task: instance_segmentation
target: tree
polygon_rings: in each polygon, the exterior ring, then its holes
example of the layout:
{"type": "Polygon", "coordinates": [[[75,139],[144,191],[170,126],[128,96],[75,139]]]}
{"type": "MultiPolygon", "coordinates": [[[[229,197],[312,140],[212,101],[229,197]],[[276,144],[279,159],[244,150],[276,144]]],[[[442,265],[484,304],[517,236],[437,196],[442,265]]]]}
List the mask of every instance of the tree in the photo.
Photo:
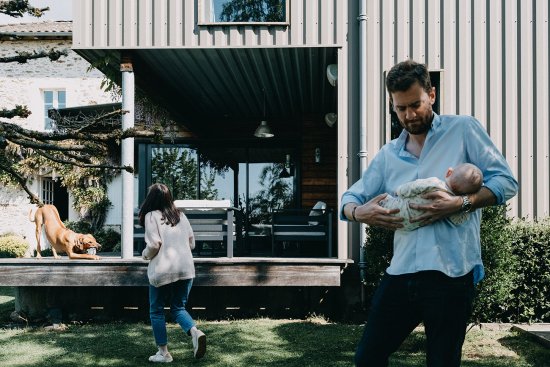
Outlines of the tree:
{"type": "Polygon", "coordinates": [[[293,189],[289,179],[280,178],[280,174],[284,167],[284,164],[276,163],[277,164],[266,165],[263,169],[258,179],[258,183],[261,188],[255,195],[250,197],[249,201],[250,215],[250,223],[265,223],[269,222],[270,216],[274,209],[288,208],[292,205],[293,195],[293,189]]]}
{"type": "Polygon", "coordinates": [[[224,22],[280,22],[284,21],[285,12],[284,11],[284,0],[232,0],[223,4],[220,19],[224,22]]]}
{"type": "MultiPolygon", "coordinates": [[[[5,121],[17,117],[26,118],[31,114],[26,106],[18,106],[9,110],[4,108],[0,110],[0,134],[0,184],[18,186],[28,194],[31,203],[43,205],[39,197],[29,189],[29,184],[35,176],[54,171],[61,179],[61,183],[70,190],[75,198],[75,208],[83,215],[98,217],[98,212],[105,213],[109,204],[106,194],[106,187],[114,172],[122,170],[132,172],[134,168],[119,165],[119,147],[122,139],[132,137],[145,137],[163,139],[163,124],[170,123],[164,110],[151,115],[145,107],[147,103],[141,100],[141,111],[136,111],[136,119],[140,119],[146,126],[121,131],[121,116],[126,112],[121,110],[87,116],[65,118],[55,113],[49,117],[55,121],[55,130],[45,132],[26,129],[15,123],[5,121]]],[[[21,17],[24,13],[39,17],[49,8],[36,8],[29,5],[27,1],[0,1],[0,13],[15,17],[21,17]]],[[[29,60],[47,57],[54,60],[68,55],[68,50],[54,50],[47,52],[25,52],[0,59],[0,63],[8,63],[12,62],[25,63],[29,60]]],[[[102,225],[100,214],[99,219],[95,221],[98,226],[102,225]]]]}

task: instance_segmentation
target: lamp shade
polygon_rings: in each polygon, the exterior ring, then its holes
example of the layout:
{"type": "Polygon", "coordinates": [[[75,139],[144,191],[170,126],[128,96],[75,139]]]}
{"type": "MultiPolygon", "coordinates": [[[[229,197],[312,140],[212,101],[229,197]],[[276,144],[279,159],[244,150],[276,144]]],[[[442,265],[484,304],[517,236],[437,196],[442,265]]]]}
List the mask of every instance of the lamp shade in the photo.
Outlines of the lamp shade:
{"type": "Polygon", "coordinates": [[[254,136],[261,138],[270,138],[274,136],[273,132],[272,131],[267,122],[268,121],[263,120],[255,131],[254,136]]]}

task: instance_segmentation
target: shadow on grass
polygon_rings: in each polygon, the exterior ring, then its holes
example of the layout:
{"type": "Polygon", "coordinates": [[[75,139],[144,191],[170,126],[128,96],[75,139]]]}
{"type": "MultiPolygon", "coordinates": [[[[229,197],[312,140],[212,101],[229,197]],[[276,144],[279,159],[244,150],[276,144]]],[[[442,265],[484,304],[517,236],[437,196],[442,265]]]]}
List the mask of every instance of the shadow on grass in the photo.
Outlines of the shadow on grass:
{"type": "Polygon", "coordinates": [[[518,354],[521,357],[531,366],[542,367],[550,367],[550,349],[549,349],[517,332],[513,332],[512,336],[507,336],[499,339],[499,342],[504,346],[518,354]]]}

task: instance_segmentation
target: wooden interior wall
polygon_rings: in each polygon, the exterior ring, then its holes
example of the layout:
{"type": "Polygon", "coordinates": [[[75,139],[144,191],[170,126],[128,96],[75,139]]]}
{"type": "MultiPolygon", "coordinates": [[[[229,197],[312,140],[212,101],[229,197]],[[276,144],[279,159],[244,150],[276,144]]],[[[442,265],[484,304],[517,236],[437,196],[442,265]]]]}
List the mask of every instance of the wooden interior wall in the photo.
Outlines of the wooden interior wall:
{"type": "Polygon", "coordinates": [[[331,209],[336,213],[338,201],[337,194],[337,133],[336,126],[330,127],[324,122],[324,116],[314,115],[316,116],[305,116],[303,121],[301,159],[301,206],[304,208],[312,208],[318,200],[327,203],[327,207],[331,209]],[[315,149],[320,148],[320,163],[315,163],[315,149]]]}

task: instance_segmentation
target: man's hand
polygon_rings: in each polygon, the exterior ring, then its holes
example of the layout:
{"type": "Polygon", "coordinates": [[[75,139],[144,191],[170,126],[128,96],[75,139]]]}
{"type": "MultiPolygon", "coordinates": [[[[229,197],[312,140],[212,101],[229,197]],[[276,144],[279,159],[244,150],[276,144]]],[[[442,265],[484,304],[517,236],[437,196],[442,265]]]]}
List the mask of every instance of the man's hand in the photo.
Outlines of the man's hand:
{"type": "Polygon", "coordinates": [[[462,204],[462,200],[461,196],[455,196],[443,191],[435,191],[422,195],[423,198],[431,201],[425,204],[418,204],[410,203],[408,207],[418,210],[425,212],[417,217],[410,218],[411,223],[419,222],[423,226],[428,225],[436,221],[447,217],[460,211],[462,204]]]}
{"type": "Polygon", "coordinates": [[[377,226],[393,230],[395,230],[403,227],[402,222],[404,218],[391,215],[398,213],[400,209],[386,209],[379,205],[380,201],[386,198],[387,194],[380,194],[364,204],[359,206],[355,210],[355,217],[359,223],[360,222],[370,225],[377,226]]]}

